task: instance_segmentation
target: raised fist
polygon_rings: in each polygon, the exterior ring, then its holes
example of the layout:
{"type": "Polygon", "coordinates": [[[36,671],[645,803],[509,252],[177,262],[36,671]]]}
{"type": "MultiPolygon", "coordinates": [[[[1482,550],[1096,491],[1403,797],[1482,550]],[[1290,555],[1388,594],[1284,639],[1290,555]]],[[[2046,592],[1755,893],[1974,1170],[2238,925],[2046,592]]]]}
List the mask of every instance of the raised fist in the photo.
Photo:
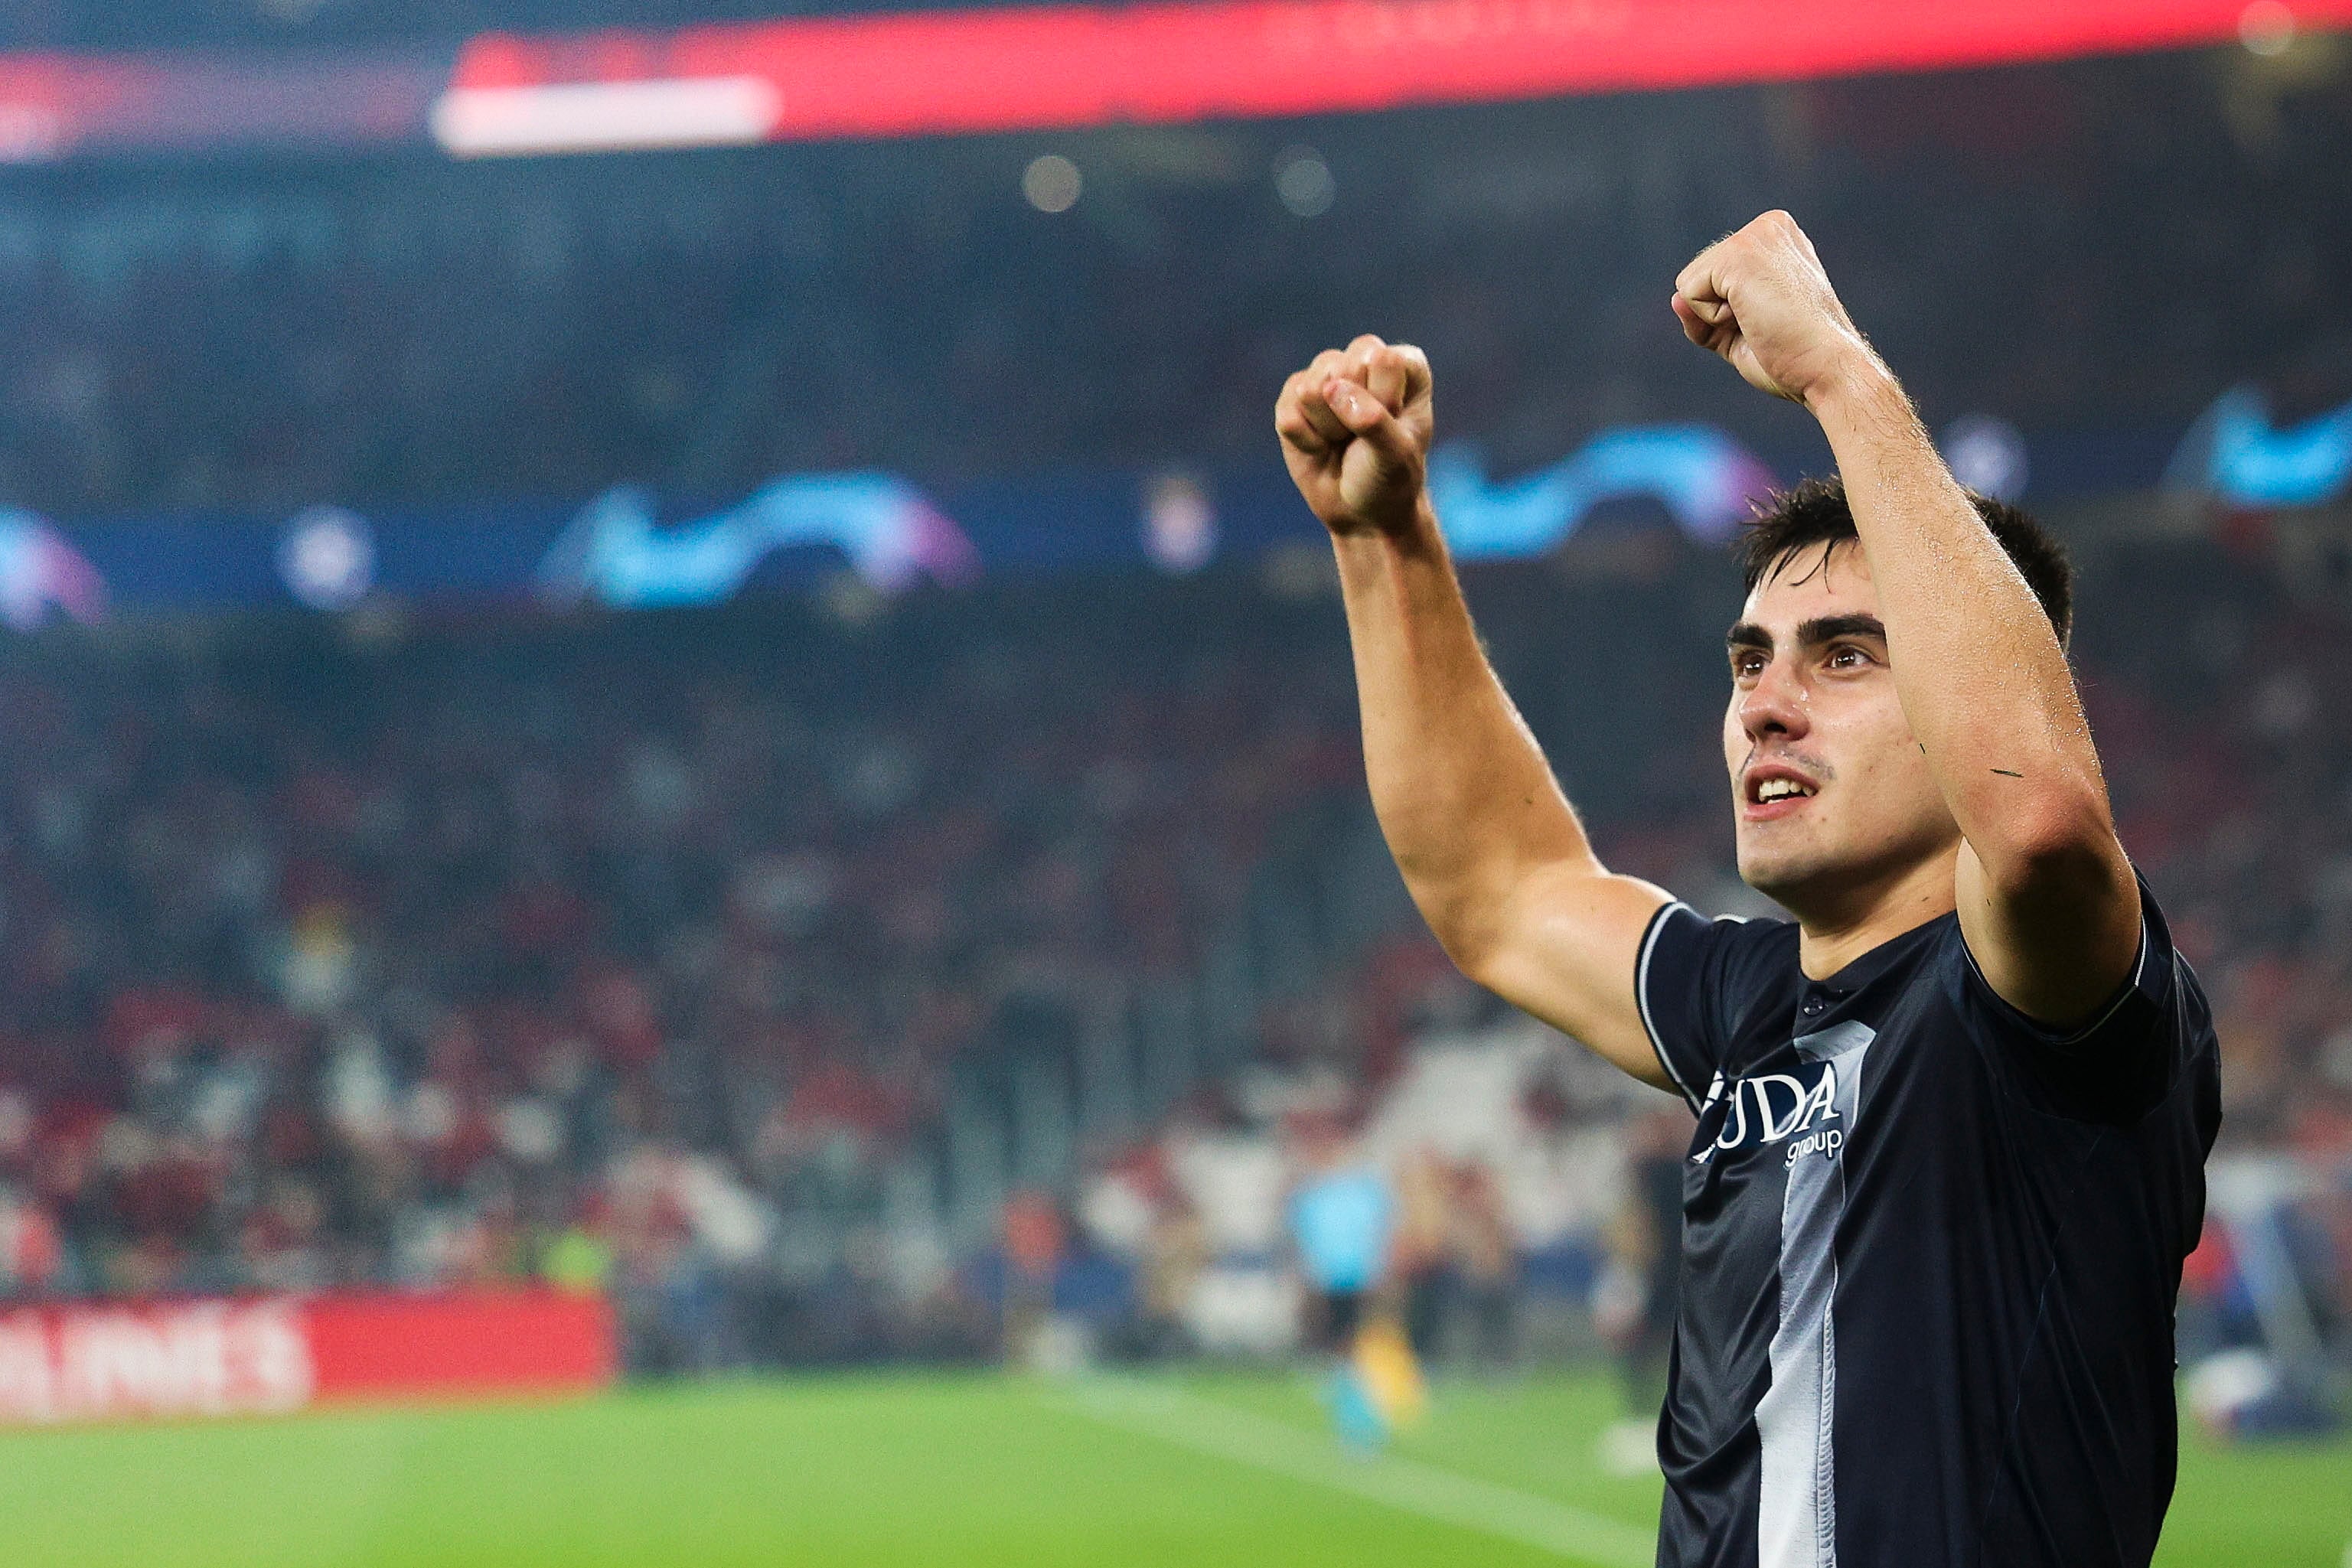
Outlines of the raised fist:
{"type": "Polygon", "coordinates": [[[1292,478],[1314,512],[1333,532],[1398,531],[1411,527],[1421,501],[1433,423],[1431,370],[1421,350],[1408,345],[1391,345],[1370,334],[1357,338],[1345,350],[1326,350],[1286,382],[1274,418],[1292,478]]]}
{"type": "Polygon", "coordinates": [[[1720,354],[1753,386],[1812,408],[1821,395],[1855,372],[1885,374],[1885,368],[1849,318],[1835,294],[1810,240],[1787,212],[1770,211],[1700,253],[1678,277],[1672,306],[1690,340],[1720,354]]]}

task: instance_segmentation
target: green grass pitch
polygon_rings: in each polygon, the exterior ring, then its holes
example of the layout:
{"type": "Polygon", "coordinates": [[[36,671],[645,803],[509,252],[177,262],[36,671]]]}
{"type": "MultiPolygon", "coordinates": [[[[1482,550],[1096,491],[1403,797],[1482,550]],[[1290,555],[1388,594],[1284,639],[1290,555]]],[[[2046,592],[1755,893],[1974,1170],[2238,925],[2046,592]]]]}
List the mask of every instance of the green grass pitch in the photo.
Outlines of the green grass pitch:
{"type": "MultiPolygon", "coordinates": [[[[457,1568],[773,1565],[1280,1568],[1517,1568],[1561,1563],[1645,1568],[1657,1482],[1606,1477],[1596,1465],[1594,1436],[1614,1412],[1607,1383],[1584,1376],[1441,1387],[1433,1417],[1382,1459],[1351,1459],[1328,1440],[1309,1389],[1295,1377],[1208,1376],[1057,1383],[986,1375],[887,1375],[638,1390],[577,1403],[326,1414],[291,1420],[11,1433],[0,1439],[0,1558],[11,1567],[457,1568]]],[[[2352,1535],[2352,1442],[2220,1452],[2191,1439],[2160,1563],[2168,1567],[2346,1568],[2352,1535]]]]}

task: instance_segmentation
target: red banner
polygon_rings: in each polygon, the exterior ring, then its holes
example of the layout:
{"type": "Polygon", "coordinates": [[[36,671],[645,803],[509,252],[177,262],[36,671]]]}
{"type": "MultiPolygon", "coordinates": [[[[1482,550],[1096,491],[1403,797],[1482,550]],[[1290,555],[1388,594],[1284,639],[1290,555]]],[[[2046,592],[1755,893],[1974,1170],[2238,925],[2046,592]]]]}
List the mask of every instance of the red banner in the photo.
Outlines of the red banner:
{"type": "Polygon", "coordinates": [[[1034,5],[710,25],[667,31],[476,37],[456,51],[435,45],[348,53],[261,51],[95,55],[0,52],[0,162],[42,161],[107,150],[352,146],[433,139],[464,156],[1072,128],[1318,113],[1994,64],[2235,42],[2284,49],[2296,33],[2352,26],[2352,0],[1147,0],[1137,5],[1034,5]]]}
{"type": "Polygon", "coordinates": [[[1034,6],[705,26],[669,33],[478,37],[462,50],[450,89],[434,109],[433,132],[453,153],[478,154],[781,140],[976,132],[1305,114],[1963,66],[2209,44],[2267,27],[2271,37],[2352,22],[2352,0],[1208,0],[1204,3],[1034,6]]]}
{"type": "Polygon", "coordinates": [[[141,1417],[276,1414],[340,1402],[573,1392],[604,1386],[617,1372],[616,1336],[612,1312],[602,1298],[533,1291],[182,1301],[132,1304],[80,1303],[0,1312],[0,1426],[141,1417]]]}

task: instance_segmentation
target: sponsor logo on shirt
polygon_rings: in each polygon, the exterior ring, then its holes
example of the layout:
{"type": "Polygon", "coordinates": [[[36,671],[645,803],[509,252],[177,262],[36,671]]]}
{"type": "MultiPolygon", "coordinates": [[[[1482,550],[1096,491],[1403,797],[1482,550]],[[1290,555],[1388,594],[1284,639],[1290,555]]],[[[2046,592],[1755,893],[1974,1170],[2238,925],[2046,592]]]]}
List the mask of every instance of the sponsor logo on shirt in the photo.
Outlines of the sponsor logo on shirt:
{"type": "Polygon", "coordinates": [[[1838,1091],[1835,1061],[1799,1061],[1785,1071],[1757,1073],[1733,1080],[1717,1071],[1700,1111],[1700,1126],[1693,1163],[1706,1165],[1722,1154],[1785,1144],[1784,1164],[1791,1166],[1809,1155],[1835,1159],[1846,1138],[1835,1103],[1838,1091]]]}

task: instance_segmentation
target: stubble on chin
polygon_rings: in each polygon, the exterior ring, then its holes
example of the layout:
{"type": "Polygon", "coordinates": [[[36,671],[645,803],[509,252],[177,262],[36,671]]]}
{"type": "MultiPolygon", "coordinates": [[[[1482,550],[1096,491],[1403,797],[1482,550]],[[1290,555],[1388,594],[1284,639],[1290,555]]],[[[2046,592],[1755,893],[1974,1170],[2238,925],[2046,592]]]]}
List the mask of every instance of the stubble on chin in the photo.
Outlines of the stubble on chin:
{"type": "Polygon", "coordinates": [[[1824,857],[1817,845],[1807,842],[1757,843],[1751,846],[1744,833],[1736,846],[1738,871],[1741,880],[1753,890],[1786,904],[1788,895],[1797,894],[1822,872],[1824,857]]]}

